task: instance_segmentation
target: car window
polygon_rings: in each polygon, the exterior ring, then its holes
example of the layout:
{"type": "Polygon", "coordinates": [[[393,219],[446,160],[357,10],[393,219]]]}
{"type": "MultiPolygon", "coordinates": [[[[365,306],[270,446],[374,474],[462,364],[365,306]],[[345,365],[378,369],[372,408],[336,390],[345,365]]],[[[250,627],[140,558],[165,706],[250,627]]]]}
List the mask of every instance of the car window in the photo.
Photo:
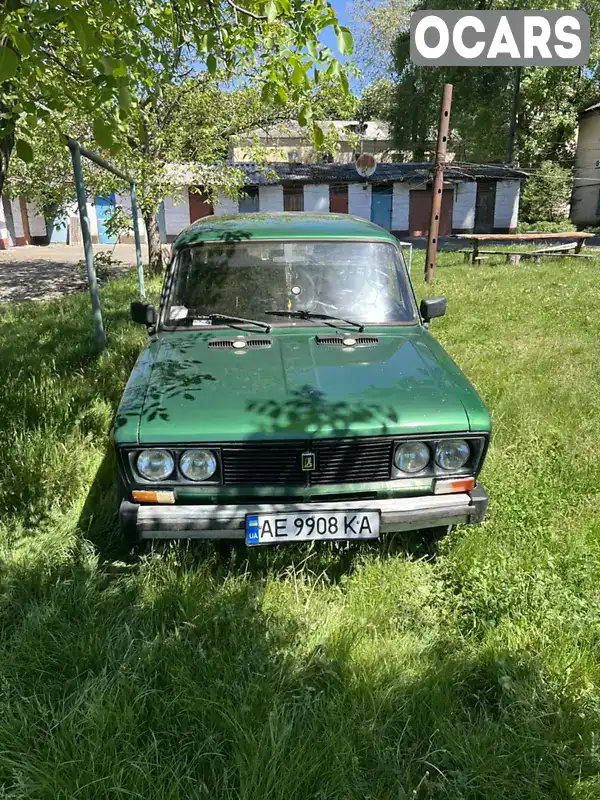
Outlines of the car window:
{"type": "Polygon", "coordinates": [[[205,243],[182,249],[177,256],[171,276],[163,321],[165,325],[198,324],[209,324],[201,315],[210,313],[229,314],[265,320],[264,312],[270,310],[297,310],[341,316],[367,323],[413,322],[417,319],[413,296],[397,248],[388,243],[351,241],[339,242],[243,242],[205,243]]]}

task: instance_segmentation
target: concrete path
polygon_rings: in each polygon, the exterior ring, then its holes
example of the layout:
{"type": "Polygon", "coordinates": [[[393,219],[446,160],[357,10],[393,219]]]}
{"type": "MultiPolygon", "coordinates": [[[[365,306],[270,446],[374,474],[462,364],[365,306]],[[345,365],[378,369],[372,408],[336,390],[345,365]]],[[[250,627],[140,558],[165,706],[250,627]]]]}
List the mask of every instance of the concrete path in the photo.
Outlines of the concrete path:
{"type": "MultiPolygon", "coordinates": [[[[85,290],[87,286],[83,267],[77,268],[78,262],[83,260],[83,247],[56,244],[45,246],[27,246],[0,251],[0,302],[39,299],[49,299],[85,290]]],[[[94,252],[108,251],[116,261],[121,261],[125,269],[136,265],[134,245],[94,245],[94,252]]],[[[142,247],[142,258],[147,264],[147,249],[142,247]]]]}

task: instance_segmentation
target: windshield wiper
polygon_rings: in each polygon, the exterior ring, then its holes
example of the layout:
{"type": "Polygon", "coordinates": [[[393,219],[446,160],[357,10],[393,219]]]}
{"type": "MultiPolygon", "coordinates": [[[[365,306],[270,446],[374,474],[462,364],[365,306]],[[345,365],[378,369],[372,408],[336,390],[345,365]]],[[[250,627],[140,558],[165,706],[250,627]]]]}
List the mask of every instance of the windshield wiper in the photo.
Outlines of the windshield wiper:
{"type": "Polygon", "coordinates": [[[223,314],[210,312],[199,312],[201,313],[188,314],[188,317],[192,316],[195,318],[203,318],[208,319],[212,322],[216,320],[222,321],[225,323],[233,323],[250,324],[264,328],[265,332],[269,333],[271,329],[271,324],[264,322],[235,316],[227,314],[223,314]]]}
{"type": "Polygon", "coordinates": [[[262,312],[268,315],[293,317],[305,320],[322,320],[327,325],[331,327],[337,327],[326,320],[337,320],[353,326],[357,327],[360,333],[364,331],[364,324],[346,319],[338,316],[321,313],[315,313],[304,310],[292,310],[288,311],[282,310],[266,310],[262,312]]]}

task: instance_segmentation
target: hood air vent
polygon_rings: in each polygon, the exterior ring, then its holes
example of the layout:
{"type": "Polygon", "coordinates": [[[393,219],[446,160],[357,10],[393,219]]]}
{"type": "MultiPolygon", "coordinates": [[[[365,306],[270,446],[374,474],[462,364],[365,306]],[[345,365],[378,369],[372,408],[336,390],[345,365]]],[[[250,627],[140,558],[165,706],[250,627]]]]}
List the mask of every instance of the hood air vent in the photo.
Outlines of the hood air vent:
{"type": "Polygon", "coordinates": [[[212,339],[208,345],[209,348],[228,349],[235,349],[239,350],[250,349],[264,349],[272,347],[272,339],[262,338],[253,338],[249,339],[239,338],[234,339],[212,339]]]}
{"type": "Polygon", "coordinates": [[[357,335],[355,336],[350,334],[346,336],[315,336],[316,343],[321,346],[362,347],[375,346],[379,341],[378,337],[373,336],[357,335]]]}

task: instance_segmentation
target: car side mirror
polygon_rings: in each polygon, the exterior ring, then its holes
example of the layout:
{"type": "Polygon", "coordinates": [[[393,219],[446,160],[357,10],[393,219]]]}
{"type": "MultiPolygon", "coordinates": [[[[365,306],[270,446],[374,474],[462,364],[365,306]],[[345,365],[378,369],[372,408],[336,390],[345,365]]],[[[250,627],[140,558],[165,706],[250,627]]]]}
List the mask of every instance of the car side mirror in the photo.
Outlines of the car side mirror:
{"type": "Polygon", "coordinates": [[[145,303],[138,301],[131,302],[131,319],[136,323],[151,326],[156,323],[156,312],[154,308],[151,304],[145,303]]]}
{"type": "Polygon", "coordinates": [[[447,302],[446,297],[435,297],[431,298],[426,298],[421,301],[420,308],[420,313],[424,322],[428,323],[431,319],[445,315],[447,307],[447,302]]]}

